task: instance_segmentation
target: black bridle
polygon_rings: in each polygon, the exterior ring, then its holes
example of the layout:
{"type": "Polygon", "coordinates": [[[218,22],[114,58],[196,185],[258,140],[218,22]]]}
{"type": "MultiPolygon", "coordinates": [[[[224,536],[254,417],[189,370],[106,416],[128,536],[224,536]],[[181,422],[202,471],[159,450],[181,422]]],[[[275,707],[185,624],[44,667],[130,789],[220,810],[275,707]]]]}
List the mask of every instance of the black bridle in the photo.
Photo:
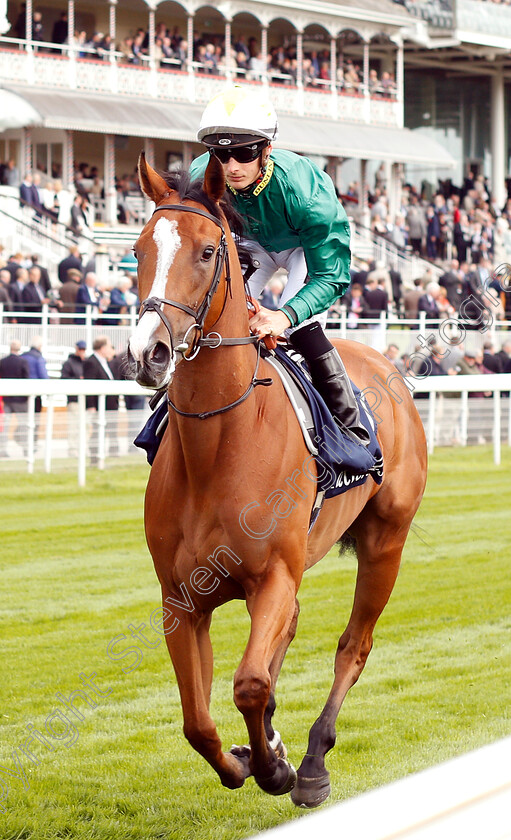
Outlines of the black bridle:
{"type": "MultiPolygon", "coordinates": [[[[184,204],[163,204],[155,208],[153,214],[163,210],[174,210],[194,213],[208,219],[220,228],[221,236],[216,254],[214,271],[210,285],[202,302],[196,310],[183,303],[167,298],[150,297],[142,302],[139,316],[139,320],[146,311],[155,311],[165,326],[169,334],[172,357],[175,351],[180,352],[186,361],[192,361],[202,347],[217,348],[222,345],[226,346],[254,344],[259,341],[258,336],[251,336],[227,338],[223,337],[217,332],[211,332],[203,338],[204,324],[215,293],[217,289],[225,266],[226,293],[219,319],[224,310],[228,294],[231,294],[231,277],[227,242],[222,222],[207,211],[184,204]],[[169,305],[180,309],[193,317],[195,321],[186,332],[181,344],[175,347],[171,325],[163,309],[163,305],[169,305]],[[194,329],[198,330],[198,337],[192,345],[192,352],[186,356],[188,333],[194,329]]],[[[181,416],[203,419],[223,413],[242,403],[257,385],[271,385],[272,379],[256,379],[260,358],[259,344],[255,371],[249,386],[242,396],[231,404],[213,411],[196,413],[184,412],[177,408],[168,397],[168,404],[181,416]]]]}

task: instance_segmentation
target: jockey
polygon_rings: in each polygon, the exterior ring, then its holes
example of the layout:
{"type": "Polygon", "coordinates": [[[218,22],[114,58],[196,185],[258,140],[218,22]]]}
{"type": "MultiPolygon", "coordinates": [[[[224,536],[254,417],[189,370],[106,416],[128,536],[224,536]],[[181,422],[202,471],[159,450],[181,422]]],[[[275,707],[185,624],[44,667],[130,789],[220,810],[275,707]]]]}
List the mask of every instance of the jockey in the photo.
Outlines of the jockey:
{"type": "Polygon", "coordinates": [[[341,427],[349,430],[359,443],[367,445],[370,436],[361,421],[358,405],[341,358],[323,331],[328,307],[347,290],[350,280],[350,229],[346,214],[336,196],[332,180],[308,159],[288,151],[272,148],[278,129],[277,118],[272,106],[260,93],[240,86],[235,86],[215,96],[205,108],[197,137],[208,149],[207,153],[193,161],[189,171],[192,178],[203,178],[210,154],[215,154],[222,164],[228,188],[235,207],[244,219],[247,239],[241,242],[257,267],[249,281],[250,293],[255,299],[279,267],[288,271],[288,280],[280,299],[277,312],[263,308],[250,319],[250,329],[260,335],[279,336],[285,332],[292,344],[306,360],[315,386],[341,427]]]}

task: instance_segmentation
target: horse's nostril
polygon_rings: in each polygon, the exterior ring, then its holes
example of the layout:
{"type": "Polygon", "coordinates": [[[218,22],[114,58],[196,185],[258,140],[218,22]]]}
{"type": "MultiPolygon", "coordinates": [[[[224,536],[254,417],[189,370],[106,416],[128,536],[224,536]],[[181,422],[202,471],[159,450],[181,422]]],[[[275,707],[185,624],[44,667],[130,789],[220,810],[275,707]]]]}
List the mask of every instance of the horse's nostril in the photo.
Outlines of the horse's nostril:
{"type": "Polygon", "coordinates": [[[161,342],[157,342],[154,346],[151,352],[150,357],[150,361],[156,364],[161,365],[165,365],[169,363],[170,357],[170,353],[169,349],[165,343],[161,342]]]}

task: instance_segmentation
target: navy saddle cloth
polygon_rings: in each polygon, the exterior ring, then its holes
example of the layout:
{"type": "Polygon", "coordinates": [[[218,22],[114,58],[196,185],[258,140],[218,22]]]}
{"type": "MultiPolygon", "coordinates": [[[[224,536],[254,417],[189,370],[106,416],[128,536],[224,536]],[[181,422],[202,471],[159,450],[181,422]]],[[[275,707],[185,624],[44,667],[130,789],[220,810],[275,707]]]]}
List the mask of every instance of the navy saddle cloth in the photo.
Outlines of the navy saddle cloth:
{"type": "Polygon", "coordinates": [[[299,382],[306,395],[312,414],[315,430],[314,442],[318,450],[316,458],[318,475],[318,490],[324,492],[326,498],[331,498],[365,482],[370,474],[379,485],[383,477],[383,458],[376,436],[376,424],[368,406],[360,390],[352,383],[353,390],[359,406],[361,419],[370,436],[370,441],[367,447],[355,442],[348,434],[344,433],[334,419],[324,400],[313,386],[305,364],[296,363],[281,346],[277,346],[275,353],[277,357],[291,372],[299,382]]]}
{"type": "MultiPolygon", "coordinates": [[[[294,361],[280,345],[274,352],[277,357],[298,381],[308,400],[314,423],[315,431],[314,442],[318,452],[316,459],[318,475],[318,491],[323,492],[325,498],[331,498],[365,482],[370,474],[379,485],[383,476],[383,458],[376,436],[376,425],[368,406],[359,389],[352,383],[354,392],[360,407],[361,418],[370,435],[370,444],[366,447],[358,444],[340,429],[322,398],[313,386],[306,368],[294,361]]],[[[146,451],[149,464],[153,463],[165,428],[168,409],[167,395],[165,391],[161,396],[150,418],[133,443],[146,451]]]]}

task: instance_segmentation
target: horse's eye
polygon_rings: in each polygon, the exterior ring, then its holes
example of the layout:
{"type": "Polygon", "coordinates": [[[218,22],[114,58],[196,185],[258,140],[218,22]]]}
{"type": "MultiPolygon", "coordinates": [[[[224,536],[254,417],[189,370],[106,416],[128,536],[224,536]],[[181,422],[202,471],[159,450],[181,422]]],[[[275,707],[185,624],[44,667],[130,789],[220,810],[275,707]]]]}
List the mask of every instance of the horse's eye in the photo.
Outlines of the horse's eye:
{"type": "Polygon", "coordinates": [[[206,262],[210,260],[215,252],[214,248],[210,246],[208,246],[203,251],[201,259],[206,262]]]}

